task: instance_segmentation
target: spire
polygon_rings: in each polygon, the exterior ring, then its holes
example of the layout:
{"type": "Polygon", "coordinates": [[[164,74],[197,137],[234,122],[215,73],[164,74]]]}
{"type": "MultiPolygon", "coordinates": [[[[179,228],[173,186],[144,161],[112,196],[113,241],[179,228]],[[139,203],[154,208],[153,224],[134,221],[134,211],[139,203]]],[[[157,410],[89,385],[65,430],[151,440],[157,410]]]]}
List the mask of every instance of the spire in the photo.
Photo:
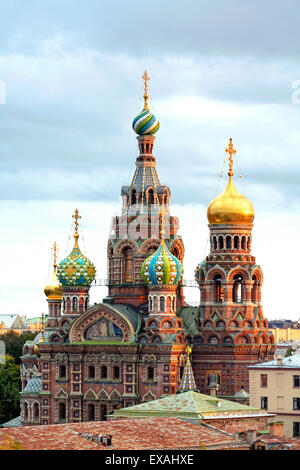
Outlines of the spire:
{"type": "Polygon", "coordinates": [[[150,78],[146,70],[145,69],[143,76],[142,74],[142,78],[144,81],[144,110],[148,110],[148,96],[149,98],[148,91],[148,83],[150,79],[150,78]]]}
{"type": "Polygon", "coordinates": [[[179,388],[180,392],[195,391],[196,391],[196,385],[192,368],[190,361],[191,348],[188,344],[185,350],[187,357],[184,370],[182,379],[179,388]]]}
{"type": "Polygon", "coordinates": [[[229,155],[229,167],[228,176],[231,177],[234,175],[233,168],[233,159],[232,157],[235,153],[236,155],[236,149],[233,148],[232,139],[233,138],[230,138],[228,148],[225,148],[226,153],[230,154],[229,155]]]}
{"type": "Polygon", "coordinates": [[[44,293],[48,298],[48,300],[54,300],[54,299],[58,300],[62,298],[62,288],[57,278],[57,246],[56,242],[54,242],[52,250],[53,260],[53,272],[51,277],[48,281],[44,289],[44,293]]]}
{"type": "Polygon", "coordinates": [[[41,338],[39,342],[45,342],[44,333],[45,328],[44,319],[44,313],[42,313],[41,316],[41,321],[42,325],[41,330],[41,338]]]}
{"type": "Polygon", "coordinates": [[[79,212],[78,209],[76,209],[74,215],[72,216],[74,219],[75,230],[74,237],[75,241],[74,248],[78,248],[78,240],[79,236],[78,231],[78,227],[79,223],[78,220],[81,219],[81,216],[79,216],[79,212]]]}

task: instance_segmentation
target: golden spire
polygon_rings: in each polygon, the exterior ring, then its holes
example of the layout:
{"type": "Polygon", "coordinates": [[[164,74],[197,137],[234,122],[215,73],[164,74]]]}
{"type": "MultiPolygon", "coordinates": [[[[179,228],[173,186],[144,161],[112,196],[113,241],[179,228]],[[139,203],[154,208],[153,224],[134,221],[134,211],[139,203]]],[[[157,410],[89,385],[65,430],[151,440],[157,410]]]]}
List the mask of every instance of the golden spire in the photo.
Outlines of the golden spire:
{"type": "Polygon", "coordinates": [[[52,251],[53,249],[53,263],[54,271],[56,274],[57,262],[57,245],[55,240],[54,242],[53,247],[52,251]]]}
{"type": "Polygon", "coordinates": [[[79,236],[78,231],[78,227],[79,223],[78,220],[81,219],[81,216],[79,216],[79,212],[77,208],[75,211],[75,213],[72,217],[74,218],[75,230],[74,237],[75,241],[74,248],[78,248],[78,240],[79,236]]]}
{"type": "Polygon", "coordinates": [[[225,148],[226,153],[229,153],[229,169],[228,174],[231,178],[234,174],[233,169],[233,159],[232,157],[235,153],[236,155],[236,149],[233,148],[232,139],[233,138],[230,138],[228,148],[225,148]]]}
{"type": "Polygon", "coordinates": [[[144,109],[146,110],[150,109],[148,107],[148,82],[150,79],[150,78],[146,70],[145,69],[143,76],[142,74],[142,78],[144,81],[144,109]]]}
{"type": "Polygon", "coordinates": [[[164,208],[162,205],[160,210],[161,224],[161,228],[160,232],[162,243],[164,243],[164,237],[166,233],[164,229],[164,208]]]}
{"type": "Polygon", "coordinates": [[[189,346],[191,345],[187,345],[185,349],[185,351],[187,355],[188,361],[190,356],[190,355],[192,351],[191,347],[189,346]]]}
{"type": "Polygon", "coordinates": [[[44,333],[45,328],[44,327],[44,314],[42,311],[41,317],[41,321],[42,325],[41,330],[41,338],[39,342],[45,342],[44,333]]]}

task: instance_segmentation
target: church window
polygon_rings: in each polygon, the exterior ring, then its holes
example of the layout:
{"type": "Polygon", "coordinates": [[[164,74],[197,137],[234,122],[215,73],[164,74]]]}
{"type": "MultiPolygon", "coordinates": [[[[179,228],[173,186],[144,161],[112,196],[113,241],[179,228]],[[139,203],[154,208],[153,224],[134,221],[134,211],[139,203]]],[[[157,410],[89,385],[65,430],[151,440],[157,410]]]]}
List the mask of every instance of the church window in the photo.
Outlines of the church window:
{"type": "Polygon", "coordinates": [[[246,250],[246,237],[244,236],[243,235],[242,240],[241,246],[243,250],[246,250]]]}
{"type": "Polygon", "coordinates": [[[118,366],[114,366],[113,369],[113,376],[115,379],[119,379],[120,377],[120,367],[118,366]]]}
{"type": "Polygon", "coordinates": [[[34,403],[33,410],[34,420],[38,420],[39,418],[39,405],[36,403],[34,403]]]}
{"type": "Polygon", "coordinates": [[[131,205],[135,205],[137,201],[136,192],[136,190],[133,190],[131,196],[131,205]]]}
{"type": "Polygon", "coordinates": [[[240,237],[236,236],[234,238],[234,249],[238,250],[239,248],[239,238],[240,237]]]}
{"type": "Polygon", "coordinates": [[[242,302],[242,281],[243,279],[241,275],[239,274],[238,274],[234,276],[233,281],[234,279],[233,292],[233,297],[232,295],[233,301],[234,303],[238,303],[242,302]]]}
{"type": "Polygon", "coordinates": [[[66,420],[66,404],[64,403],[60,403],[59,406],[59,421],[61,422],[66,420]]]}
{"type": "Polygon", "coordinates": [[[148,367],[147,372],[147,379],[149,380],[153,380],[154,378],[154,368],[152,367],[148,367]]]}
{"type": "Polygon", "coordinates": [[[213,249],[216,250],[217,250],[217,240],[215,236],[213,238],[213,249]]]}
{"type": "Polygon", "coordinates": [[[94,421],[95,419],[95,405],[93,404],[89,404],[88,407],[88,421],[94,421]]]}
{"type": "Polygon", "coordinates": [[[95,377],[95,367],[93,366],[89,366],[88,371],[88,375],[89,379],[94,379],[95,377]]]}
{"type": "Polygon", "coordinates": [[[229,249],[230,251],[231,247],[231,236],[226,236],[226,249],[229,249]]]}
{"type": "Polygon", "coordinates": [[[28,408],[28,403],[25,403],[24,406],[24,417],[27,421],[29,415],[28,408]]]}
{"type": "Polygon", "coordinates": [[[224,243],[222,235],[221,237],[220,235],[218,239],[219,247],[220,250],[224,248],[224,243]]]}
{"type": "Polygon", "coordinates": [[[148,193],[148,205],[150,205],[154,204],[154,193],[152,189],[150,189],[148,193]]]}
{"type": "Polygon", "coordinates": [[[172,311],[175,311],[175,297],[173,297],[172,302],[172,311]]]}
{"type": "Polygon", "coordinates": [[[107,377],[107,366],[103,365],[101,368],[101,378],[106,379],[107,377]]]}
{"type": "Polygon", "coordinates": [[[162,311],[162,313],[165,309],[165,299],[164,297],[160,297],[160,311],[162,311]]]}
{"type": "Polygon", "coordinates": [[[89,301],[88,297],[86,297],[85,302],[85,310],[89,309],[88,308],[88,301],[89,301]]]}
{"type": "Polygon", "coordinates": [[[73,299],[73,311],[77,311],[77,299],[75,296],[73,299]]]}
{"type": "Polygon", "coordinates": [[[64,378],[66,378],[66,366],[64,365],[60,365],[59,370],[59,377],[63,379],[64,378]]]}
{"type": "Polygon", "coordinates": [[[129,248],[124,251],[124,270],[123,274],[124,282],[132,282],[133,280],[133,269],[132,250],[129,248]]]}
{"type": "Polygon", "coordinates": [[[224,300],[224,290],[222,287],[221,280],[221,276],[220,274],[216,274],[213,278],[214,282],[215,302],[223,302],[224,300]]]}

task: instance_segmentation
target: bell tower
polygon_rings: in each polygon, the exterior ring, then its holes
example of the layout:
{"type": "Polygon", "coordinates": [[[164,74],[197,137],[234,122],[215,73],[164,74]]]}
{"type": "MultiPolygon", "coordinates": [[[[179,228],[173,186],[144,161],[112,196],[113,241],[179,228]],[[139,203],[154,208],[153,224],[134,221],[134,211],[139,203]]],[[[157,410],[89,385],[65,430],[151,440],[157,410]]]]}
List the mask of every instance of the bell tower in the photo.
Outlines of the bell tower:
{"type": "MultiPolygon", "coordinates": [[[[144,108],[133,121],[132,126],[137,136],[139,154],[136,160],[136,168],[130,186],[123,186],[121,190],[122,202],[122,210],[120,215],[113,218],[107,251],[108,257],[108,293],[107,302],[129,304],[140,308],[147,312],[148,293],[146,284],[141,274],[141,268],[144,261],[147,257],[157,250],[160,245],[160,232],[161,228],[160,211],[164,207],[165,237],[165,242],[170,252],[182,262],[184,257],[184,246],[181,238],[178,234],[179,222],[177,217],[170,215],[169,203],[171,193],[168,186],[161,184],[156,167],[156,160],[153,154],[155,135],[161,126],[154,114],[150,112],[148,104],[148,88],[149,76],[145,70],[142,77],[144,84],[144,108]]],[[[184,306],[183,288],[179,282],[176,293],[177,307],[184,306]]]]}
{"type": "Polygon", "coordinates": [[[204,393],[209,393],[210,378],[213,374],[219,378],[219,393],[233,395],[241,389],[249,389],[247,365],[272,359],[275,351],[274,338],[268,331],[268,321],[264,318],[261,300],[261,291],[263,280],[263,273],[251,251],[252,231],[255,212],[251,201],[239,193],[233,182],[233,156],[236,152],[230,139],[226,152],[229,156],[228,182],[224,192],[211,202],[207,211],[210,235],[210,252],[203,262],[197,266],[195,276],[200,288],[200,306],[198,320],[199,335],[194,338],[193,358],[198,353],[200,379],[198,375],[198,387],[204,393]]]}

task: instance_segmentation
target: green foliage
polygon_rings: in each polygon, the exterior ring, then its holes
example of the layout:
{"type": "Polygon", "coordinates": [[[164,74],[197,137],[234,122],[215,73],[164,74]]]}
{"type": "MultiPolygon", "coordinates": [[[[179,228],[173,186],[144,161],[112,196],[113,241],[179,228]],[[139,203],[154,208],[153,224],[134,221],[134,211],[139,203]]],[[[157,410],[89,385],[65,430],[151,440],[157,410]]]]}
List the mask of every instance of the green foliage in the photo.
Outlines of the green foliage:
{"type": "Polygon", "coordinates": [[[285,356],[286,357],[292,356],[295,351],[295,350],[291,345],[287,350],[285,356]]]}
{"type": "Polygon", "coordinates": [[[10,332],[3,334],[0,339],[5,342],[6,349],[6,353],[14,358],[17,364],[20,364],[21,360],[20,361],[20,356],[22,356],[23,346],[26,341],[31,341],[35,338],[36,334],[31,332],[23,333],[19,335],[11,330],[10,332]]]}
{"type": "Polygon", "coordinates": [[[0,425],[16,417],[20,414],[20,397],[19,393],[21,388],[20,371],[20,366],[16,363],[14,358],[10,355],[6,355],[6,363],[0,366],[0,425]]]}

